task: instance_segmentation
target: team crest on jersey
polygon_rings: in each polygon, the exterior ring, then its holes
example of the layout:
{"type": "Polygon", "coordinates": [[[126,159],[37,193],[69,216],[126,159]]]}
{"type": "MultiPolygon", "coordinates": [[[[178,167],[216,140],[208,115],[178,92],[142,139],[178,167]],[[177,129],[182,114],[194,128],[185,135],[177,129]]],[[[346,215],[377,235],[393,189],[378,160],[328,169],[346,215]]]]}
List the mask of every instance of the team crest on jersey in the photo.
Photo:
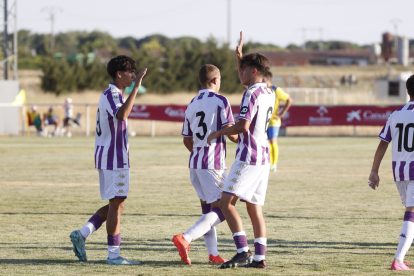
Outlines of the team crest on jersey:
{"type": "Polygon", "coordinates": [[[116,185],[119,187],[125,186],[126,185],[122,182],[120,182],[116,185]]]}
{"type": "Polygon", "coordinates": [[[121,173],[122,174],[118,175],[119,176],[117,177],[122,179],[126,177],[121,173]]]}
{"type": "Polygon", "coordinates": [[[237,183],[237,179],[235,178],[234,177],[231,181],[234,183],[237,183]]]}
{"type": "Polygon", "coordinates": [[[118,94],[119,92],[119,90],[115,88],[111,88],[110,92],[111,91],[114,95],[115,93],[118,94]]]}
{"type": "Polygon", "coordinates": [[[120,194],[124,194],[125,192],[121,189],[117,192],[120,194]]]}
{"type": "Polygon", "coordinates": [[[234,191],[234,190],[233,186],[230,186],[229,185],[228,190],[233,191],[234,191]]]}
{"type": "Polygon", "coordinates": [[[246,106],[243,106],[240,111],[240,114],[247,114],[249,110],[250,109],[246,106]]]}
{"type": "Polygon", "coordinates": [[[235,174],[240,176],[241,175],[240,171],[236,171],[235,174]]]}
{"type": "Polygon", "coordinates": [[[218,187],[222,189],[224,188],[224,184],[222,183],[220,183],[218,187]]]}

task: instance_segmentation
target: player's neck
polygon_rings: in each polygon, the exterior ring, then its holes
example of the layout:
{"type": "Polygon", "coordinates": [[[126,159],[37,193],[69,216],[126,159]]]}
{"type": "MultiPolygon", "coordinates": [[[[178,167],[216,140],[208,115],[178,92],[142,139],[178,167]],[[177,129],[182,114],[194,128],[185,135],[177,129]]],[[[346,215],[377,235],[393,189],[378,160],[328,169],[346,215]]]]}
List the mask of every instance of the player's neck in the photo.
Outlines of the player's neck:
{"type": "Polygon", "coordinates": [[[253,78],[252,78],[248,85],[248,87],[250,87],[257,83],[263,83],[262,78],[260,77],[255,77],[253,78]]]}
{"type": "Polygon", "coordinates": [[[112,83],[119,89],[122,94],[126,88],[121,82],[119,79],[113,79],[113,82],[112,83]]]}
{"type": "Polygon", "coordinates": [[[213,91],[215,91],[213,92],[218,94],[218,91],[216,91],[215,87],[202,87],[201,90],[208,89],[213,91]]]}

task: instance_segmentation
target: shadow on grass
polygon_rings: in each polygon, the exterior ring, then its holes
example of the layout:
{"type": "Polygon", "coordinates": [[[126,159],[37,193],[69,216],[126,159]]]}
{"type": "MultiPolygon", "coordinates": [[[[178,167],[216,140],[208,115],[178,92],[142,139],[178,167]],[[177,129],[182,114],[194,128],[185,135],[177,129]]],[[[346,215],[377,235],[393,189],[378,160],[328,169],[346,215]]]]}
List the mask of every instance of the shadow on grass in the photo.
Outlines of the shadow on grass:
{"type": "MultiPolygon", "coordinates": [[[[106,260],[98,260],[83,262],[76,260],[55,260],[33,259],[0,259],[0,264],[26,265],[88,265],[92,264],[97,265],[102,265],[113,266],[106,264],[106,260]]],[[[184,266],[183,262],[179,261],[140,261],[141,263],[137,267],[143,266],[158,267],[173,267],[184,266]]],[[[193,264],[201,264],[199,265],[206,264],[201,262],[197,263],[197,262],[193,264]]]]}
{"type": "MultiPolygon", "coordinates": [[[[79,215],[79,216],[83,215],[87,216],[91,216],[94,214],[92,213],[69,213],[65,212],[57,213],[51,213],[41,212],[37,213],[33,212],[17,212],[13,213],[11,212],[8,212],[4,213],[0,213],[0,215],[79,215]]],[[[199,217],[202,215],[200,214],[122,214],[122,217],[127,216],[148,216],[152,217],[156,216],[165,217],[199,217]]]]}

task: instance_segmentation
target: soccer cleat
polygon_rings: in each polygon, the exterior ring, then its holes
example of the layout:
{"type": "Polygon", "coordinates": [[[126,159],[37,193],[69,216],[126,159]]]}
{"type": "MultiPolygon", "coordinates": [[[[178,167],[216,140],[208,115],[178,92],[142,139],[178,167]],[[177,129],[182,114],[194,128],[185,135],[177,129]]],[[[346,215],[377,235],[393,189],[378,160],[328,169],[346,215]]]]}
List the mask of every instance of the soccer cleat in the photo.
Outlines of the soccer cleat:
{"type": "Polygon", "coordinates": [[[404,264],[408,266],[409,265],[410,265],[412,264],[406,261],[403,261],[404,264]]]}
{"type": "Polygon", "coordinates": [[[238,265],[243,265],[252,263],[253,260],[253,256],[250,250],[247,252],[237,253],[232,259],[226,262],[221,265],[221,268],[230,268],[240,266],[238,265]]]}
{"type": "Polygon", "coordinates": [[[267,268],[266,261],[264,260],[260,260],[262,261],[258,262],[254,260],[253,261],[252,263],[241,266],[239,267],[248,268],[258,268],[265,269],[267,268]]]}
{"type": "Polygon", "coordinates": [[[79,230],[75,230],[77,231],[73,231],[70,235],[71,242],[73,243],[73,250],[75,254],[75,256],[77,256],[80,261],[82,261],[86,262],[87,260],[86,252],[85,247],[85,242],[79,230]]]}
{"type": "Polygon", "coordinates": [[[211,253],[209,256],[209,263],[216,264],[223,263],[229,261],[228,259],[225,259],[220,256],[221,255],[213,256],[211,253]]]}
{"type": "Polygon", "coordinates": [[[190,249],[190,244],[185,239],[183,236],[183,234],[178,234],[180,235],[175,235],[173,238],[174,245],[176,246],[179,252],[179,254],[183,262],[184,262],[188,265],[191,265],[191,262],[189,257],[190,249]]]}
{"type": "Polygon", "coordinates": [[[391,266],[391,270],[395,270],[399,271],[404,270],[413,270],[413,269],[408,267],[406,264],[397,262],[398,261],[394,260],[391,266]]]}
{"type": "Polygon", "coordinates": [[[128,260],[120,256],[115,259],[109,259],[109,257],[106,261],[107,264],[116,265],[137,265],[141,263],[137,261],[134,261],[128,260]]]}

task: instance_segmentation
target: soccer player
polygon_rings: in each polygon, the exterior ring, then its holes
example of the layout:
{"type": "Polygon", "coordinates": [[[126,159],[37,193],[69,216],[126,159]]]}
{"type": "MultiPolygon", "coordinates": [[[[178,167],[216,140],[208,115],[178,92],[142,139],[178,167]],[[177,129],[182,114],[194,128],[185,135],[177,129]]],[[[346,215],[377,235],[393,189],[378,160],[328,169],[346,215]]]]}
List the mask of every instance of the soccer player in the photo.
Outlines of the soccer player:
{"type": "Polygon", "coordinates": [[[121,55],[113,58],[109,62],[107,66],[108,74],[113,78],[113,83],[109,83],[109,88],[103,92],[99,101],[97,113],[97,120],[95,140],[95,168],[99,171],[100,191],[102,200],[109,200],[109,204],[99,209],[80,230],[73,231],[70,235],[74,248],[75,255],[82,261],[87,261],[85,246],[85,240],[106,221],[108,248],[108,253],[107,264],[125,265],[136,264],[140,263],[128,260],[120,256],[120,248],[121,242],[120,225],[121,215],[124,209],[124,204],[129,188],[129,181],[130,173],[127,120],[133,106],[136,95],[147,69],[141,71],[135,77],[136,62],[129,57],[121,55]],[[134,88],[127,100],[124,102],[123,92],[125,88],[130,86],[135,79],[136,81],[134,88]]]}
{"type": "MultiPolygon", "coordinates": [[[[193,185],[201,202],[202,216],[191,228],[184,233],[174,236],[173,239],[174,244],[177,248],[182,259],[186,264],[190,265],[191,263],[189,256],[190,243],[194,240],[204,235],[209,255],[209,263],[222,263],[229,260],[220,257],[217,247],[217,236],[215,226],[225,220],[224,216],[219,207],[219,202],[226,178],[226,166],[225,162],[226,152],[226,141],[225,137],[219,137],[213,141],[211,146],[207,146],[207,137],[211,132],[232,126],[234,122],[233,116],[230,105],[225,97],[218,94],[221,82],[220,70],[216,66],[209,64],[205,64],[199,71],[199,81],[202,88],[196,97],[191,101],[186,110],[182,133],[184,146],[191,152],[189,162],[190,174],[190,178],[193,185]]],[[[237,142],[237,135],[228,136],[233,142],[237,142]]]]}
{"type": "Polygon", "coordinates": [[[53,111],[53,106],[50,106],[48,112],[47,111],[44,115],[44,124],[47,125],[54,125],[55,127],[53,134],[53,136],[57,134],[57,130],[59,122],[59,119],[57,115],[53,111]]]}
{"type": "Polygon", "coordinates": [[[404,258],[413,241],[414,235],[414,140],[414,74],[406,81],[406,87],[410,98],[410,102],[390,115],[384,127],[378,136],[381,140],[376,151],[368,183],[371,188],[375,190],[379,185],[379,178],[378,171],[381,162],[390,142],[393,141],[392,146],[392,164],[394,179],[401,198],[402,203],[406,208],[404,220],[399,237],[399,241],[394,260],[391,266],[391,270],[413,270],[408,267],[409,263],[405,262],[404,258]]]}
{"type": "Polygon", "coordinates": [[[268,87],[274,90],[276,95],[276,100],[274,110],[267,130],[267,134],[269,142],[270,154],[270,171],[277,172],[277,164],[279,152],[279,149],[277,141],[278,136],[281,125],[281,119],[286,113],[289,109],[293,101],[291,97],[279,87],[277,87],[271,83],[272,73],[269,71],[264,78],[264,82],[266,82],[268,87]],[[280,101],[284,101],[287,102],[280,113],[279,110],[280,101]]]}
{"type": "Polygon", "coordinates": [[[76,119],[73,118],[73,107],[72,100],[71,98],[67,98],[64,107],[65,111],[64,126],[66,128],[67,132],[67,137],[71,137],[72,135],[70,129],[70,121],[72,121],[78,125],[80,125],[80,122],[76,119]]]}
{"type": "Polygon", "coordinates": [[[256,268],[266,268],[265,253],[267,243],[265,223],[261,208],[264,204],[268,181],[270,163],[268,142],[266,132],[272,115],[275,102],[275,92],[262,82],[263,78],[270,69],[270,62],[264,55],[256,53],[242,56],[243,36],[240,32],[240,42],[236,50],[240,80],[243,85],[248,88],[242,98],[240,108],[239,121],[231,127],[212,132],[207,139],[207,143],[224,135],[231,135],[238,134],[238,144],[235,161],[226,180],[220,205],[232,233],[237,249],[237,254],[229,261],[222,264],[221,268],[228,268],[240,265],[256,268]],[[249,249],[246,236],[241,219],[235,207],[238,197],[246,202],[247,210],[253,225],[255,240],[254,239],[255,253],[254,261],[252,254],[249,249]]]}

